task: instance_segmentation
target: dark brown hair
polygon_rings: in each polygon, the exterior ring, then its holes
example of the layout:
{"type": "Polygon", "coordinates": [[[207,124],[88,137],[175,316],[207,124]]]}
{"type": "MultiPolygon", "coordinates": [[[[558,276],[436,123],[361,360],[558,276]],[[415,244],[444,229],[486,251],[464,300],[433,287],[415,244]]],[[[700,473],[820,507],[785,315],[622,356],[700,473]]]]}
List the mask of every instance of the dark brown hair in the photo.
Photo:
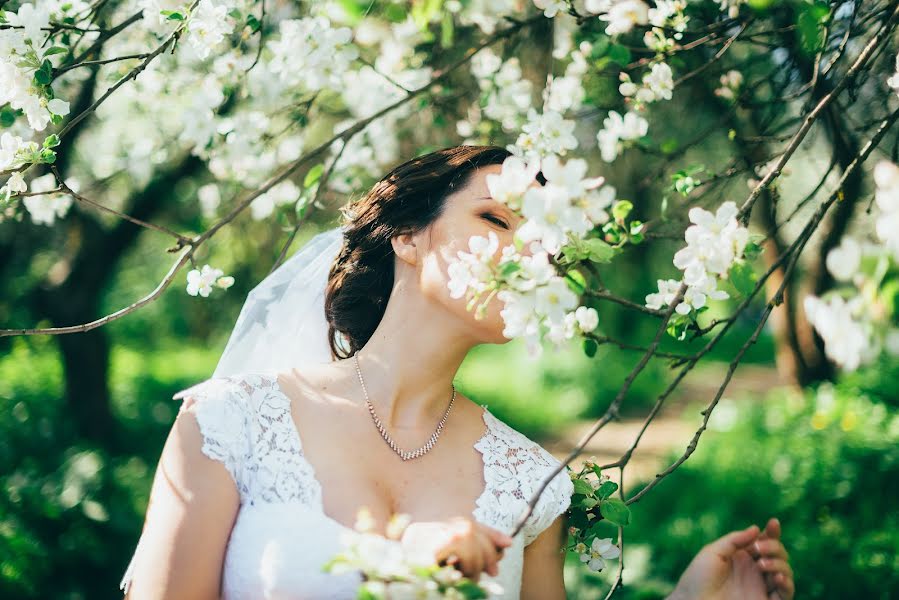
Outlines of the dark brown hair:
{"type": "MultiPolygon", "coordinates": [[[[439,150],[412,159],[397,166],[372,187],[363,197],[342,209],[344,233],[343,246],[330,268],[325,300],[325,314],[329,324],[328,338],[333,358],[345,359],[350,357],[367,342],[383,317],[394,280],[394,254],[390,239],[397,235],[419,233],[439,217],[444,208],[446,198],[455,191],[464,187],[478,167],[501,163],[512,153],[501,146],[460,145],[439,150]]],[[[536,177],[541,184],[546,183],[541,173],[536,177]]]]}

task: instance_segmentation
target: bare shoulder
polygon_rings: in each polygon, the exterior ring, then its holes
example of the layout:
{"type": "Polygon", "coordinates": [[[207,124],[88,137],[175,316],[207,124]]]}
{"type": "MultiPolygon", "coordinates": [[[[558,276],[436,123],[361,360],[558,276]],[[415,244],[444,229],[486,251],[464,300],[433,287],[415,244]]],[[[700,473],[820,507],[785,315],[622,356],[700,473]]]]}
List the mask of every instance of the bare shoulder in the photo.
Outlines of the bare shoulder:
{"type": "Polygon", "coordinates": [[[222,381],[204,382],[185,391],[191,400],[177,415],[163,447],[153,480],[144,526],[139,543],[123,582],[123,588],[128,597],[148,597],[152,594],[163,594],[173,597],[212,597],[218,595],[224,550],[239,506],[239,495],[230,469],[213,457],[225,455],[211,453],[210,448],[225,448],[225,443],[210,444],[210,432],[228,421],[211,417],[205,422],[196,415],[215,415],[208,408],[226,397],[210,389],[222,381]]]}

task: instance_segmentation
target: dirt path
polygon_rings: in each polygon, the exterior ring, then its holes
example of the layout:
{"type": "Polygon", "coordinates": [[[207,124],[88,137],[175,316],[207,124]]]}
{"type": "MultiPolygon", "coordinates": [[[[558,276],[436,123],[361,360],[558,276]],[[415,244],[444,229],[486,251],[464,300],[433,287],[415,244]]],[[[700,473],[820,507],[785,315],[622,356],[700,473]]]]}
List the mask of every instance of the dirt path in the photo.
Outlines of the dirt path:
{"type": "MultiPolygon", "coordinates": [[[[724,377],[726,365],[718,363],[709,363],[696,368],[686,377],[677,390],[669,399],[646,431],[625,470],[626,484],[631,486],[639,480],[648,480],[669,465],[661,460],[670,451],[684,452],[690,440],[702,423],[701,407],[695,403],[701,402],[703,406],[712,399],[724,377]],[[693,402],[696,410],[685,410],[693,402]]],[[[638,417],[609,423],[590,440],[581,455],[574,460],[572,466],[581,464],[584,459],[595,456],[597,464],[601,465],[617,461],[632,444],[643,425],[644,417],[638,417]]],[[[755,365],[740,365],[725,390],[723,398],[730,398],[741,402],[758,400],[766,390],[786,383],[773,368],[755,365]]],[[[589,431],[595,421],[585,420],[570,425],[556,441],[545,443],[544,447],[559,459],[564,459],[589,431]]],[[[618,469],[608,469],[613,481],[620,483],[618,469]]]]}

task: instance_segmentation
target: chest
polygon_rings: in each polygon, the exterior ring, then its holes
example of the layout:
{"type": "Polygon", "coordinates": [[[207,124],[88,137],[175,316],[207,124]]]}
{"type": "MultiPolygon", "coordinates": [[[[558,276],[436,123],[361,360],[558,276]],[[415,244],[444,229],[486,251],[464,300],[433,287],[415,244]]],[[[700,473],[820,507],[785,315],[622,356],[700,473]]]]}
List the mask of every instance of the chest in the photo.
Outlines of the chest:
{"type": "MultiPolygon", "coordinates": [[[[454,424],[451,418],[431,449],[422,456],[404,461],[388,444],[372,422],[356,415],[322,414],[313,418],[292,411],[292,420],[297,434],[295,439],[302,460],[307,466],[311,485],[317,488],[318,508],[329,518],[347,527],[353,527],[360,509],[367,508],[374,530],[383,534],[391,515],[404,512],[414,520],[443,520],[456,516],[472,516],[486,488],[484,455],[475,446],[487,433],[487,426],[481,418],[477,424],[464,420],[461,414],[454,424]]],[[[424,445],[430,434],[425,432],[398,433],[392,438],[403,450],[414,450],[424,445]]]]}

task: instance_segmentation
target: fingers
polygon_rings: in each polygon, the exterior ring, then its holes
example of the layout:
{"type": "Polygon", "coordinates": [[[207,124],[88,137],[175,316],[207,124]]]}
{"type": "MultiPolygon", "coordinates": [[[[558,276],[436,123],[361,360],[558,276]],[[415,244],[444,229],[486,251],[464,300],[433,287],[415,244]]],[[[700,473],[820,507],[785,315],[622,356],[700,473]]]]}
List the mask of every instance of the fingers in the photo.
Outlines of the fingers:
{"type": "Polygon", "coordinates": [[[795,593],[795,584],[792,576],[788,577],[783,573],[777,573],[774,577],[774,581],[777,586],[777,596],[771,595],[770,598],[779,598],[779,600],[793,600],[795,593]]]}
{"type": "Polygon", "coordinates": [[[785,560],[789,560],[789,556],[787,551],[783,544],[780,540],[768,538],[769,539],[757,539],[747,550],[753,558],[757,559],[763,557],[781,558],[785,560]]]}
{"type": "Polygon", "coordinates": [[[485,561],[485,571],[492,576],[497,576],[499,572],[498,563],[501,559],[505,548],[511,545],[512,541],[511,537],[501,531],[478,522],[475,523],[479,526],[479,539],[483,544],[482,548],[484,553],[485,561]]]}
{"type": "Polygon", "coordinates": [[[786,560],[779,558],[760,558],[757,562],[762,571],[773,574],[780,573],[792,578],[793,574],[792,569],[786,560]]]}
{"type": "Polygon", "coordinates": [[[482,534],[477,537],[483,557],[484,571],[493,576],[498,575],[498,568],[497,564],[500,557],[500,552],[490,536],[482,534]]]}
{"type": "Polygon", "coordinates": [[[501,531],[485,525],[479,524],[496,546],[506,547],[512,544],[512,538],[501,531]]]}
{"type": "Polygon", "coordinates": [[[713,550],[718,554],[725,557],[733,555],[736,551],[745,547],[752,543],[758,537],[759,531],[757,526],[754,524],[747,528],[731,532],[709,543],[713,550]]]}

